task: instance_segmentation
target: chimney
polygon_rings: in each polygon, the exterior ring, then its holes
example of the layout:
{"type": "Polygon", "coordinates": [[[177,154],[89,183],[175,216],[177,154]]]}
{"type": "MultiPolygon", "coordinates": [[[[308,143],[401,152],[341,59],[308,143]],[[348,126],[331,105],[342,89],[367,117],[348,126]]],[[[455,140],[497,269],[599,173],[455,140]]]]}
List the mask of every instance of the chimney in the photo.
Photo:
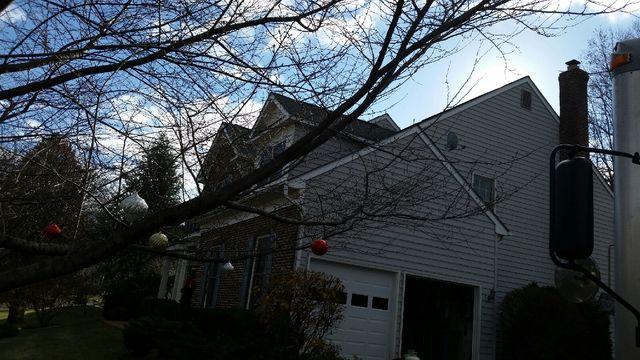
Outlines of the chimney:
{"type": "MultiPolygon", "coordinates": [[[[589,78],[588,73],[578,67],[580,62],[574,59],[566,62],[567,70],[559,74],[559,88],[560,116],[559,139],[559,144],[575,144],[583,146],[588,146],[589,142],[588,119],[587,90],[587,85],[589,78]]],[[[561,152],[560,156],[560,160],[564,160],[568,157],[567,153],[561,152]]],[[[578,154],[581,156],[586,156],[586,154],[578,154]]]]}

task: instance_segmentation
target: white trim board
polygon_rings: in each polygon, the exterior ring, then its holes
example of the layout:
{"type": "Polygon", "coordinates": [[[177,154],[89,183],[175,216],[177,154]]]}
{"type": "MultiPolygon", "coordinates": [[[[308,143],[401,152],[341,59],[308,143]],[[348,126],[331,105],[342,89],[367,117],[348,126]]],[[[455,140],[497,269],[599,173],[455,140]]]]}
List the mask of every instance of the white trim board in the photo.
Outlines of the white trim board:
{"type": "Polygon", "coordinates": [[[428,127],[441,120],[452,116],[502,93],[524,84],[530,85],[533,91],[540,99],[545,107],[556,122],[559,123],[559,117],[558,115],[545,98],[534,83],[529,76],[521,78],[496,89],[460,104],[442,112],[429,117],[416,124],[417,125],[423,124],[424,126],[428,127]]]}
{"type": "Polygon", "coordinates": [[[398,133],[384,139],[372,145],[365,147],[358,151],[337,160],[333,161],[302,174],[292,179],[291,182],[296,183],[302,183],[312,178],[314,178],[349,162],[362,157],[378,149],[378,147],[386,145],[403,138],[411,134],[415,133],[419,128],[412,126],[398,133]]]}
{"type": "MultiPolygon", "coordinates": [[[[366,147],[354,153],[319,167],[290,180],[294,183],[304,183],[308,180],[323,174],[337,167],[345,164],[362,157],[372,152],[378,148],[415,133],[419,132],[419,135],[425,143],[430,149],[445,165],[447,169],[465,189],[478,205],[482,207],[482,203],[478,196],[469,186],[453,165],[448,163],[435,144],[429,147],[429,142],[434,143],[423,133],[427,128],[441,120],[446,119],[500,94],[522,85],[528,84],[541,101],[546,109],[554,120],[559,124],[559,116],[552,107],[529,76],[526,76],[510,83],[440,113],[427,118],[420,122],[408,127],[401,131],[372,145],[366,147]]],[[[485,209],[485,213],[490,220],[494,223],[496,234],[504,236],[512,234],[495,213],[489,209],[485,209]]],[[[595,170],[599,178],[603,181],[599,172],[595,170]]],[[[603,183],[608,191],[612,194],[610,189],[603,183]]]]}
{"type": "Polygon", "coordinates": [[[488,218],[494,223],[494,230],[497,235],[510,235],[509,231],[492,209],[486,207],[482,200],[472,187],[449,161],[432,140],[423,131],[419,133],[420,139],[425,143],[443,165],[474,201],[478,207],[480,207],[488,218]]]}
{"type": "Polygon", "coordinates": [[[527,76],[470,100],[450,109],[427,118],[406,128],[399,132],[376,143],[344,157],[324,165],[298,176],[294,180],[304,181],[317,176],[372,152],[378,147],[385,145],[420,131],[422,132],[438,121],[446,119],[501,93],[523,84],[529,84],[541,99],[554,119],[559,122],[558,116],[541,94],[531,79],[527,76]]]}
{"type": "Polygon", "coordinates": [[[592,162],[591,161],[592,167],[592,169],[598,179],[609,194],[613,199],[614,197],[614,193],[610,187],[606,182],[603,176],[596,167],[594,163],[592,162]]]}
{"type": "MultiPolygon", "coordinates": [[[[323,174],[337,167],[348,163],[354,160],[362,157],[378,149],[378,147],[386,145],[412,134],[417,134],[434,155],[440,160],[448,171],[480,207],[483,208],[482,200],[478,196],[459,173],[452,164],[450,164],[434,143],[424,133],[425,129],[419,123],[406,129],[375,144],[375,146],[368,146],[352,154],[317,168],[299,176],[290,181],[295,184],[304,183],[308,180],[323,174]]],[[[491,209],[485,208],[483,211],[494,224],[495,232],[500,235],[510,235],[509,231],[505,225],[491,209]]]]}

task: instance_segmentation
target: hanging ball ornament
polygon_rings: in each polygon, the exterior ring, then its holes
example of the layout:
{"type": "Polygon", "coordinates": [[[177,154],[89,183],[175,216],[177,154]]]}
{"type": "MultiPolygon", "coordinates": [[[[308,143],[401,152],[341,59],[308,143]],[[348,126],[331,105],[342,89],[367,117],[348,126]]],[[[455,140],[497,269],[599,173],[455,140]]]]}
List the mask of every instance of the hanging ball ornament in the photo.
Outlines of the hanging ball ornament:
{"type": "Polygon", "coordinates": [[[234,269],[234,267],[230,261],[227,261],[222,267],[223,271],[228,272],[233,271],[234,269]]]}
{"type": "Polygon", "coordinates": [[[125,198],[121,201],[120,205],[123,210],[126,219],[131,222],[135,220],[144,216],[148,210],[148,206],[145,200],[136,193],[135,192],[125,198]]]}
{"type": "Polygon", "coordinates": [[[316,255],[321,256],[327,253],[329,249],[329,247],[327,241],[323,239],[317,239],[312,242],[311,247],[312,252],[316,255]]]}
{"type": "Polygon", "coordinates": [[[153,248],[157,250],[163,250],[167,247],[169,243],[168,238],[166,235],[161,232],[157,232],[150,236],[149,241],[149,245],[153,248]]]}
{"type": "Polygon", "coordinates": [[[55,238],[56,238],[62,234],[62,229],[56,223],[52,223],[48,225],[43,229],[43,234],[47,239],[51,240],[55,238]]]}

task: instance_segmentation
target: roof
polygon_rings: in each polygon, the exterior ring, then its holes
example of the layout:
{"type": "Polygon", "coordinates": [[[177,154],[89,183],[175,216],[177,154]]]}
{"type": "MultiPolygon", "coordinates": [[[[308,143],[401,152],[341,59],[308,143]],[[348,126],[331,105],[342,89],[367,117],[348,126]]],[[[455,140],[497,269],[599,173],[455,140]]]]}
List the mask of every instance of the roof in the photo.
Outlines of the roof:
{"type": "Polygon", "coordinates": [[[233,138],[238,138],[242,137],[249,136],[251,132],[250,128],[243,127],[243,126],[231,123],[223,123],[224,128],[231,133],[229,135],[235,137],[233,138]]]}
{"type": "Polygon", "coordinates": [[[447,110],[427,118],[388,137],[371,146],[366,147],[356,152],[319,167],[299,176],[295,179],[291,179],[292,183],[303,182],[324,173],[334,168],[359,158],[385,145],[405,137],[409,135],[416,134],[421,140],[430,150],[445,166],[449,172],[459,183],[477,205],[482,208],[484,213],[490,221],[494,224],[495,231],[499,236],[509,235],[510,232],[508,228],[490,207],[485,207],[481,199],[472,187],[466,182],[454,165],[449,162],[434,142],[429,137],[424,130],[440,120],[447,118],[520,85],[527,84],[532,88],[535,94],[539,97],[550,114],[552,118],[558,121],[558,115],[537,88],[530,77],[526,76],[486,93],[467,101],[447,110]]]}
{"type": "Polygon", "coordinates": [[[230,123],[223,123],[221,126],[222,131],[224,132],[229,142],[235,150],[237,154],[241,155],[250,156],[255,153],[254,149],[251,146],[250,138],[251,134],[251,129],[236,124],[230,123]]]}
{"type": "MultiPolygon", "coordinates": [[[[293,99],[283,95],[271,92],[270,96],[274,98],[283,108],[289,115],[312,125],[316,125],[320,123],[328,113],[326,109],[313,104],[293,99]]],[[[388,137],[395,133],[396,131],[379,126],[373,123],[358,119],[347,125],[343,131],[348,134],[376,142],[388,137]]]]}
{"type": "Polygon", "coordinates": [[[202,170],[209,168],[216,157],[219,149],[213,145],[216,141],[217,137],[222,135],[226,138],[236,154],[247,156],[252,156],[253,150],[250,145],[249,139],[251,131],[251,129],[235,124],[226,122],[222,122],[212,145],[206,155],[203,163],[197,174],[196,178],[200,181],[203,181],[203,175],[202,170]]]}
{"type": "Polygon", "coordinates": [[[467,109],[470,107],[475,105],[506,91],[523,84],[528,84],[541,101],[554,120],[559,123],[559,116],[545,98],[529,76],[525,76],[504,85],[493,90],[463,102],[455,106],[437,114],[431,116],[421,121],[425,126],[429,126],[441,119],[451,116],[467,109]]]}

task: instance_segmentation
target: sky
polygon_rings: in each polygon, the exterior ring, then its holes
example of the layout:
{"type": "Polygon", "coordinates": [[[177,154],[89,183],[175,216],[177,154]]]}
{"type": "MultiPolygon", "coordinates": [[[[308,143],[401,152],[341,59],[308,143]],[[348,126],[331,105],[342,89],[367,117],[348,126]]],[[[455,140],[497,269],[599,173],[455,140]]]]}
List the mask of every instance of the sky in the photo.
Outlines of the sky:
{"type": "MultiPolygon", "coordinates": [[[[550,104],[558,111],[558,84],[557,79],[560,72],[566,70],[565,62],[574,59],[581,60],[594,31],[600,27],[624,28],[630,26],[634,17],[624,14],[612,14],[593,17],[560,33],[555,37],[543,37],[532,32],[521,33],[512,42],[518,47],[506,56],[509,69],[505,69],[505,63],[497,51],[485,55],[477,65],[473,77],[478,80],[477,84],[464,98],[469,99],[492,90],[524,76],[530,76],[550,104]]],[[[449,80],[450,94],[468,77],[476,57],[477,47],[470,46],[446,61],[425,67],[416,74],[387,100],[377,105],[375,111],[385,111],[403,128],[443,110],[447,103],[447,88],[444,81],[449,80]]]]}
{"type": "MultiPolygon", "coordinates": [[[[565,62],[572,59],[580,60],[587,49],[588,41],[599,27],[627,28],[633,21],[633,16],[622,14],[614,14],[587,18],[582,18],[582,22],[558,32],[555,37],[544,37],[530,31],[523,32],[511,40],[515,47],[507,49],[506,66],[500,54],[495,50],[484,55],[476,67],[473,77],[478,82],[461,100],[466,100],[490,91],[524,76],[530,76],[553,107],[558,108],[558,89],[557,80],[558,74],[566,69],[565,62]]],[[[402,129],[413,123],[424,119],[445,109],[447,102],[447,93],[455,92],[468,76],[476,60],[478,47],[477,43],[473,43],[458,53],[440,62],[426,66],[419,71],[387,100],[376,105],[373,110],[378,114],[387,111],[402,129]]],[[[17,22],[26,20],[26,13],[14,5],[0,15],[6,19],[17,22]]],[[[121,150],[123,141],[112,133],[106,133],[104,143],[108,147],[121,150]]],[[[130,114],[133,123],[145,123],[146,117],[137,110],[130,114]]],[[[563,3],[579,3],[584,0],[551,0],[563,3]]],[[[513,24],[501,23],[502,28],[497,28],[508,32],[513,24]]],[[[153,118],[161,118],[154,109],[146,109],[153,118]]],[[[373,21],[365,17],[365,26],[374,26],[373,21]]],[[[262,103],[255,103],[255,109],[261,108],[262,103]]],[[[601,0],[605,2],[615,2],[619,0],[601,0]]],[[[353,0],[359,4],[360,0],[353,0]]],[[[121,115],[126,117],[126,112],[121,115]]]]}

